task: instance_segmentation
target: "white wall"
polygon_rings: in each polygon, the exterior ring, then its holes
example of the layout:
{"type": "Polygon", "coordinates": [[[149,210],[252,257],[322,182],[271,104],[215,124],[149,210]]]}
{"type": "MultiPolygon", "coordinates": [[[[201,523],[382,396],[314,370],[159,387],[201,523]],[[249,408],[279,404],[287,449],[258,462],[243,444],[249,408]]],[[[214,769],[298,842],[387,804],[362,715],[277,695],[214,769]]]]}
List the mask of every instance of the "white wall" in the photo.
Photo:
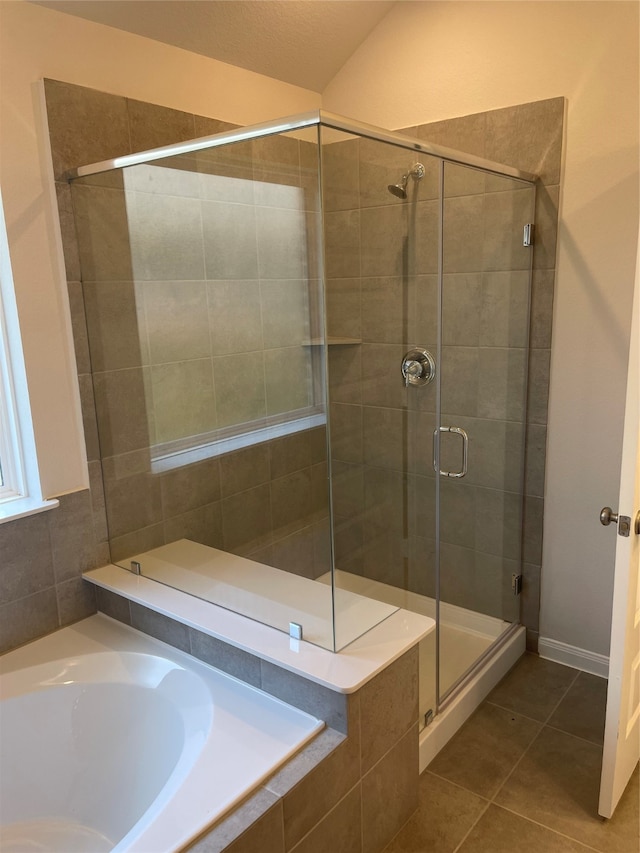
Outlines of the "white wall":
{"type": "Polygon", "coordinates": [[[48,496],[87,487],[88,483],[65,281],[56,222],[50,211],[50,176],[40,161],[37,96],[32,85],[43,76],[242,124],[247,124],[320,107],[320,97],[315,93],[144,38],[22,2],[0,0],[0,174],[27,371],[43,490],[48,496]]]}
{"type": "Polygon", "coordinates": [[[608,655],[615,533],[597,522],[600,507],[617,503],[628,345],[638,223],[638,2],[481,2],[409,2],[396,5],[323,92],[323,108],[393,129],[558,96],[568,98],[564,187],[561,203],[551,376],[540,635],[599,654],[608,655]]]}

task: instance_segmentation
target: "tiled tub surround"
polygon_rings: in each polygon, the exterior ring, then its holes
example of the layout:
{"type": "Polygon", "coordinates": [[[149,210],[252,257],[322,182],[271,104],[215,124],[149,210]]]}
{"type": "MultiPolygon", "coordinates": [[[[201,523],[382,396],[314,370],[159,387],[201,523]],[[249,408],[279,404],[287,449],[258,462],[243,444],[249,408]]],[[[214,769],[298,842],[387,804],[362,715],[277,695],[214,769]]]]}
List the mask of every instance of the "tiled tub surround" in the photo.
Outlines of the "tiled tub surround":
{"type": "Polygon", "coordinates": [[[102,490],[96,489],[91,493],[87,490],[58,496],[59,507],[32,516],[0,524],[0,653],[8,650],[84,618],[96,611],[95,590],[81,578],[83,572],[109,562],[109,551],[104,511],[99,499],[102,490]]]}
{"type": "MultiPolygon", "coordinates": [[[[417,805],[418,755],[418,654],[416,645],[403,652],[403,629],[384,623],[371,632],[372,646],[363,640],[346,653],[335,655],[305,644],[298,653],[289,648],[287,639],[275,630],[248,622],[238,615],[196,601],[175,590],[168,589],[114,567],[105,567],[89,575],[97,584],[97,605],[102,612],[189,653],[326,721],[328,728],[227,818],[189,848],[200,853],[255,853],[255,849],[265,853],[308,853],[333,849],[346,853],[379,853],[414,811],[417,805]],[[246,650],[254,634],[260,636],[260,658],[246,650]],[[212,634],[222,631],[233,640],[232,646],[212,634]],[[394,658],[391,664],[380,670],[381,655],[394,658]],[[324,685],[330,680],[343,686],[337,691],[324,685]],[[205,631],[202,620],[210,619],[212,627],[205,631]],[[307,678],[292,671],[306,670],[307,678]]],[[[427,620],[416,629],[416,638],[433,622],[427,620]]],[[[406,614],[417,625],[423,617],[406,614]]]]}

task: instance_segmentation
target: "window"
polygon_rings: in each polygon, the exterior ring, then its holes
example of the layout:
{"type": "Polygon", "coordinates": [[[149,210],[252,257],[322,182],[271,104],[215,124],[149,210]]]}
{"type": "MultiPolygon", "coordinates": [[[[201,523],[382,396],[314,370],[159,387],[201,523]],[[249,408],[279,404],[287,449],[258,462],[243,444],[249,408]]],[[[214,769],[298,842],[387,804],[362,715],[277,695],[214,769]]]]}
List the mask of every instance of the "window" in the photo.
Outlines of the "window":
{"type": "Polygon", "coordinates": [[[58,501],[43,501],[38,474],[26,379],[20,336],[2,199],[0,193],[0,523],[57,506],[58,501]]]}

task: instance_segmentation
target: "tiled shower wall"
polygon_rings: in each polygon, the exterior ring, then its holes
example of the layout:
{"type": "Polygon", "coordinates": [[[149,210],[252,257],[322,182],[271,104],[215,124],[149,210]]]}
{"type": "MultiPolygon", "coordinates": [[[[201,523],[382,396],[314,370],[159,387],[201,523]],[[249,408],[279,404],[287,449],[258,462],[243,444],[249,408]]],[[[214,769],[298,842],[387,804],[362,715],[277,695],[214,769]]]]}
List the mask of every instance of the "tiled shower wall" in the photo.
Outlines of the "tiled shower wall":
{"type": "Polygon", "coordinates": [[[532,287],[529,345],[528,388],[525,459],[523,540],[523,572],[524,586],[521,605],[521,621],[526,626],[528,648],[537,652],[542,557],[544,490],[553,301],[564,125],[565,98],[560,97],[420,126],[414,129],[419,138],[516,167],[537,175],[532,287]]]}
{"type": "MultiPolygon", "coordinates": [[[[7,649],[90,614],[95,608],[93,597],[82,585],[80,572],[109,560],[103,486],[76,236],[68,184],[60,179],[66,170],[77,165],[223,130],[227,124],[66,84],[47,83],[47,96],[53,153],[91,480],[91,491],[61,497],[60,509],[0,526],[0,545],[3,555],[0,600],[0,649],[7,649]]],[[[563,99],[555,99],[408,129],[411,134],[445,145],[539,173],[531,323],[525,527],[525,585],[522,615],[532,649],[537,641],[541,554],[546,419],[562,130],[563,99]]],[[[323,442],[322,436],[310,434],[295,437],[291,448],[259,446],[227,458],[230,492],[223,492],[214,473],[214,499],[181,481],[176,473],[170,492],[177,495],[180,511],[176,515],[187,536],[209,516],[219,520],[226,501],[228,519],[241,510],[245,525],[264,524],[264,502],[272,500],[273,481],[279,480],[280,494],[294,492],[293,500],[312,507],[313,467],[325,464],[317,449],[323,442]],[[272,466],[281,476],[272,477],[272,466]]],[[[339,267],[326,269],[334,284],[328,295],[334,334],[348,334],[337,320],[361,315],[359,274],[345,273],[339,267]]],[[[361,375],[362,355],[336,346],[330,355],[334,377],[342,376],[336,402],[349,402],[361,375]]],[[[309,538],[297,534],[301,529],[294,513],[292,532],[282,561],[296,566],[309,551],[309,538]]],[[[122,542],[123,553],[160,544],[155,523],[144,524],[141,536],[133,543],[122,542]]],[[[144,477],[130,483],[131,509],[143,507],[149,494],[144,477]]],[[[339,527],[338,538],[354,536],[348,525],[339,527]]],[[[206,493],[210,486],[206,470],[201,480],[206,493]]],[[[327,239],[331,241],[332,222],[327,218],[327,239]]],[[[338,228],[348,243],[349,229],[338,228]]],[[[349,171],[343,191],[349,191],[349,171]]],[[[348,519],[349,510],[338,515],[348,519]]]]}
{"type": "MultiPolygon", "coordinates": [[[[527,326],[529,249],[522,248],[521,220],[526,223],[529,192],[514,182],[449,165],[445,167],[443,351],[443,421],[465,427],[470,435],[470,468],[465,481],[441,481],[442,517],[441,591],[445,601],[511,620],[518,614],[509,583],[522,549],[524,584],[521,619],[527,628],[529,648],[537,647],[548,382],[564,99],[559,98],[408,129],[410,135],[538,173],[530,330],[527,326]],[[530,344],[525,449],[523,428],[527,330],[530,344]],[[525,450],[526,478],[521,482],[517,469],[525,450]]],[[[411,154],[376,142],[352,139],[323,146],[323,176],[325,187],[329,334],[362,341],[330,348],[330,379],[337,567],[426,594],[434,594],[434,485],[431,467],[431,436],[435,423],[435,386],[404,389],[398,368],[404,351],[416,343],[435,351],[437,243],[437,181],[427,158],[427,175],[418,185],[409,180],[409,199],[401,202],[387,191],[387,184],[396,184],[411,165],[411,154]]],[[[446,467],[456,468],[461,450],[450,442],[442,446],[446,467]]]]}
{"type": "Polygon", "coordinates": [[[228,124],[53,81],[45,81],[51,144],[59,199],[89,459],[98,492],[104,487],[112,558],[115,562],[182,537],[313,577],[328,570],[328,539],[325,429],[307,430],[160,474],[151,472],[150,446],[307,406],[311,402],[313,357],[308,342],[312,327],[316,253],[317,161],[315,144],[283,137],[246,142],[222,151],[201,152],[191,161],[178,158],[162,169],[141,166],[124,179],[119,171],[80,180],[71,189],[62,176],[75,165],[228,129],[228,124]]]}

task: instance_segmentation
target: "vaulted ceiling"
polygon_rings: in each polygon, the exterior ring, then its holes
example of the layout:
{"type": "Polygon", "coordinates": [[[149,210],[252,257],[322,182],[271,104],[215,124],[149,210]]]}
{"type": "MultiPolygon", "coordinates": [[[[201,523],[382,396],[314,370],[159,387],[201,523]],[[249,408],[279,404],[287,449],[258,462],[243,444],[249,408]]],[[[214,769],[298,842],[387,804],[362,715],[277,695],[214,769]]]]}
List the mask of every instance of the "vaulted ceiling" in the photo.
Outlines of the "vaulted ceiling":
{"type": "Polygon", "coordinates": [[[172,45],[321,93],[329,82],[396,3],[385,0],[32,0],[40,5],[172,45]]]}

